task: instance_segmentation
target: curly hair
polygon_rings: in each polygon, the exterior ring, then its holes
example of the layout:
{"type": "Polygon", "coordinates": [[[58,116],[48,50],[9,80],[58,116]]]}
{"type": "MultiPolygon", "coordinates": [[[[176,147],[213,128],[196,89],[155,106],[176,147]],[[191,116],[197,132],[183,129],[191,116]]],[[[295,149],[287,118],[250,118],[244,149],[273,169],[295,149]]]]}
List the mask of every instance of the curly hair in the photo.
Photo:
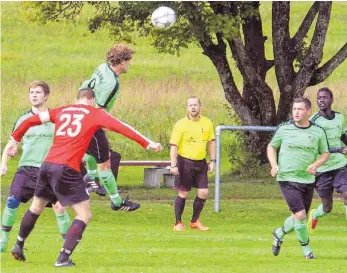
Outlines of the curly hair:
{"type": "Polygon", "coordinates": [[[49,85],[45,82],[37,80],[36,80],[31,83],[30,82],[29,88],[29,92],[31,88],[34,88],[40,86],[38,87],[42,87],[43,90],[45,95],[49,95],[50,93],[50,89],[49,85]]]}
{"type": "Polygon", "coordinates": [[[110,65],[117,65],[121,63],[123,61],[131,60],[132,56],[132,55],[135,51],[128,47],[128,46],[121,44],[115,44],[107,51],[106,56],[106,62],[110,65]]]}

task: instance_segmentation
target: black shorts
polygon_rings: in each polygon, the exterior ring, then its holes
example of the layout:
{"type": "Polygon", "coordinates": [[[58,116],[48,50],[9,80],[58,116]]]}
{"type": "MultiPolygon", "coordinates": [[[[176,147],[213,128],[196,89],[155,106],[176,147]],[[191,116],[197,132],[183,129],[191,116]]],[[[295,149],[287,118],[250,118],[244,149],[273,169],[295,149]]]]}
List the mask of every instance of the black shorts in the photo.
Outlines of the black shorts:
{"type": "Polygon", "coordinates": [[[332,196],[334,187],[337,193],[342,193],[347,192],[347,166],[344,167],[339,169],[337,169],[322,173],[318,173],[317,175],[315,185],[316,183],[316,190],[318,194],[321,198],[326,198],[332,196]]]}
{"type": "Polygon", "coordinates": [[[101,129],[99,129],[93,136],[86,153],[94,157],[97,163],[100,164],[105,162],[109,160],[110,158],[110,149],[108,140],[105,132],[101,129]]]}
{"type": "Polygon", "coordinates": [[[289,208],[292,213],[296,213],[300,211],[305,210],[307,214],[310,208],[313,196],[315,184],[314,183],[310,184],[297,183],[295,182],[281,181],[279,183],[282,194],[287,203],[289,208]]]}
{"type": "Polygon", "coordinates": [[[207,175],[208,167],[207,163],[205,159],[201,160],[192,160],[182,157],[178,155],[177,158],[177,165],[179,173],[175,178],[174,184],[174,188],[178,190],[185,191],[190,191],[192,187],[200,189],[208,189],[208,179],[207,175]]]}
{"type": "Polygon", "coordinates": [[[17,170],[13,179],[9,192],[9,196],[13,196],[18,200],[23,203],[25,203],[29,201],[34,195],[37,180],[39,171],[40,168],[36,167],[26,166],[22,166],[17,169],[17,170]]]}
{"type": "Polygon", "coordinates": [[[67,206],[76,204],[89,199],[89,195],[84,181],[80,173],[66,165],[44,162],[41,166],[39,174],[39,179],[35,191],[35,196],[45,200],[52,203],[60,202],[62,206],[67,206]]]}

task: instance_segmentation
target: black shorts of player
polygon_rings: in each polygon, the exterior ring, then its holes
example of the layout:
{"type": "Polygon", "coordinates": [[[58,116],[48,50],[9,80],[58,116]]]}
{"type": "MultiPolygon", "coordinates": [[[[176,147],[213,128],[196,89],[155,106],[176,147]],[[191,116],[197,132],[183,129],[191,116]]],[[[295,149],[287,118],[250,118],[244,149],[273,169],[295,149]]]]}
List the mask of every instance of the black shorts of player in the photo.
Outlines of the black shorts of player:
{"type": "Polygon", "coordinates": [[[334,187],[337,193],[342,193],[347,192],[347,166],[345,166],[345,167],[330,171],[321,173],[317,173],[315,186],[316,184],[316,190],[318,194],[321,198],[324,198],[331,197],[333,193],[333,191],[334,187]]]}
{"type": "Polygon", "coordinates": [[[82,177],[81,173],[80,173],[66,165],[44,162],[41,167],[39,174],[39,179],[35,191],[35,196],[45,200],[49,202],[55,203],[56,201],[60,202],[62,206],[70,206],[81,202],[89,199],[89,195],[82,177]]]}
{"type": "Polygon", "coordinates": [[[182,157],[178,155],[177,158],[177,165],[179,173],[175,178],[174,184],[174,188],[178,190],[185,191],[190,191],[192,187],[200,189],[208,189],[208,179],[207,175],[208,167],[207,163],[205,159],[201,160],[192,160],[182,157]]]}
{"type": "MultiPolygon", "coordinates": [[[[26,166],[22,166],[17,169],[17,170],[13,179],[9,192],[9,196],[13,196],[22,203],[27,203],[34,195],[35,190],[37,182],[39,172],[40,168],[38,167],[26,166]]],[[[52,205],[53,204],[49,203],[48,202],[47,207],[51,207],[52,205]]]]}
{"type": "Polygon", "coordinates": [[[24,166],[20,166],[17,170],[13,179],[9,192],[9,196],[13,196],[18,200],[23,203],[25,203],[29,201],[34,195],[37,180],[39,171],[39,167],[24,166]]]}
{"type": "Polygon", "coordinates": [[[109,143],[105,132],[101,129],[99,129],[93,136],[87,150],[87,154],[93,156],[98,164],[104,163],[110,159],[110,152],[109,143]]]}
{"type": "Polygon", "coordinates": [[[280,181],[279,183],[281,192],[283,196],[286,201],[289,208],[292,213],[296,213],[300,211],[305,210],[307,214],[310,208],[313,196],[314,190],[314,183],[308,184],[284,181],[280,181]]]}

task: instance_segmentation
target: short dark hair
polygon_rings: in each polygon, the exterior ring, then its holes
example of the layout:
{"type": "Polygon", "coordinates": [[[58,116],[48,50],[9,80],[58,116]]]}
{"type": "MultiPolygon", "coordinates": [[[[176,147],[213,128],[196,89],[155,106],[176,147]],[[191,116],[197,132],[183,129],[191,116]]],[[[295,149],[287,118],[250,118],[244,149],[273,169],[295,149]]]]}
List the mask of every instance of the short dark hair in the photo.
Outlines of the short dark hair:
{"type": "Polygon", "coordinates": [[[50,93],[50,89],[49,85],[45,82],[37,80],[36,80],[31,83],[30,82],[29,88],[29,92],[31,88],[40,87],[42,87],[43,91],[45,95],[49,95],[50,93]]]}
{"type": "Polygon", "coordinates": [[[311,101],[308,98],[304,97],[298,97],[300,98],[295,98],[293,103],[304,103],[306,108],[307,109],[311,109],[312,105],[311,101]]]}
{"type": "Polygon", "coordinates": [[[106,62],[110,65],[117,65],[121,63],[123,61],[131,60],[132,59],[132,55],[135,51],[128,47],[128,46],[121,44],[115,44],[107,51],[106,56],[106,62]]]}
{"type": "Polygon", "coordinates": [[[317,96],[319,92],[324,92],[322,91],[329,93],[331,99],[333,99],[333,92],[327,87],[323,87],[319,89],[317,93],[317,96]]]}
{"type": "Polygon", "coordinates": [[[199,104],[200,106],[201,104],[200,98],[199,98],[195,96],[190,96],[187,101],[190,99],[197,99],[199,104]]]}
{"type": "Polygon", "coordinates": [[[77,98],[78,100],[84,98],[90,99],[95,98],[95,94],[93,90],[90,88],[86,88],[84,89],[80,89],[77,94],[77,98]]]}

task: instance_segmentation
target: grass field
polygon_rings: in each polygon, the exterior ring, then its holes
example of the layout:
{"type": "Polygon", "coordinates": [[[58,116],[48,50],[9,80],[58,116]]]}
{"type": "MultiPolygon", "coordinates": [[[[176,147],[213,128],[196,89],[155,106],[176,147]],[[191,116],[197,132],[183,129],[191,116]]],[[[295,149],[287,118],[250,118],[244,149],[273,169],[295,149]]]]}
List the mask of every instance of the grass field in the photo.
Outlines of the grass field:
{"type": "MultiPolygon", "coordinates": [[[[53,214],[49,209],[44,212],[26,243],[27,262],[22,263],[14,260],[9,253],[2,254],[1,259],[2,263],[1,268],[3,273],[66,272],[135,272],[161,273],[170,272],[239,272],[328,273],[346,272],[347,255],[346,251],[347,245],[347,228],[342,201],[336,200],[334,212],[319,223],[319,230],[311,236],[311,244],[317,259],[308,261],[304,259],[302,252],[294,234],[288,235],[282,248],[280,256],[274,257],[271,252],[272,238],[271,233],[273,228],[279,226],[288,215],[288,210],[281,196],[276,182],[271,179],[238,179],[222,184],[222,192],[221,213],[215,213],[213,207],[214,188],[212,183],[210,197],[201,216],[202,221],[212,229],[207,232],[200,232],[188,229],[178,233],[171,230],[174,219],[172,202],[177,192],[171,189],[146,189],[141,186],[141,169],[136,169],[131,171],[127,168],[121,168],[119,181],[123,195],[129,194],[133,199],[141,203],[141,207],[138,211],[127,213],[110,211],[108,199],[92,195],[93,216],[81,242],[72,257],[77,264],[77,268],[61,269],[54,269],[53,264],[62,245],[53,214]],[[129,180],[136,181],[136,185],[129,186],[129,180]]],[[[1,188],[2,197],[0,202],[4,205],[7,191],[14,172],[16,162],[12,161],[10,171],[3,181],[1,188]]],[[[12,247],[19,229],[20,220],[29,205],[22,203],[11,236],[9,246],[12,247]]],[[[184,223],[188,224],[191,216],[194,193],[191,194],[183,216],[184,223]]],[[[318,199],[312,205],[318,205],[318,199]]]]}

